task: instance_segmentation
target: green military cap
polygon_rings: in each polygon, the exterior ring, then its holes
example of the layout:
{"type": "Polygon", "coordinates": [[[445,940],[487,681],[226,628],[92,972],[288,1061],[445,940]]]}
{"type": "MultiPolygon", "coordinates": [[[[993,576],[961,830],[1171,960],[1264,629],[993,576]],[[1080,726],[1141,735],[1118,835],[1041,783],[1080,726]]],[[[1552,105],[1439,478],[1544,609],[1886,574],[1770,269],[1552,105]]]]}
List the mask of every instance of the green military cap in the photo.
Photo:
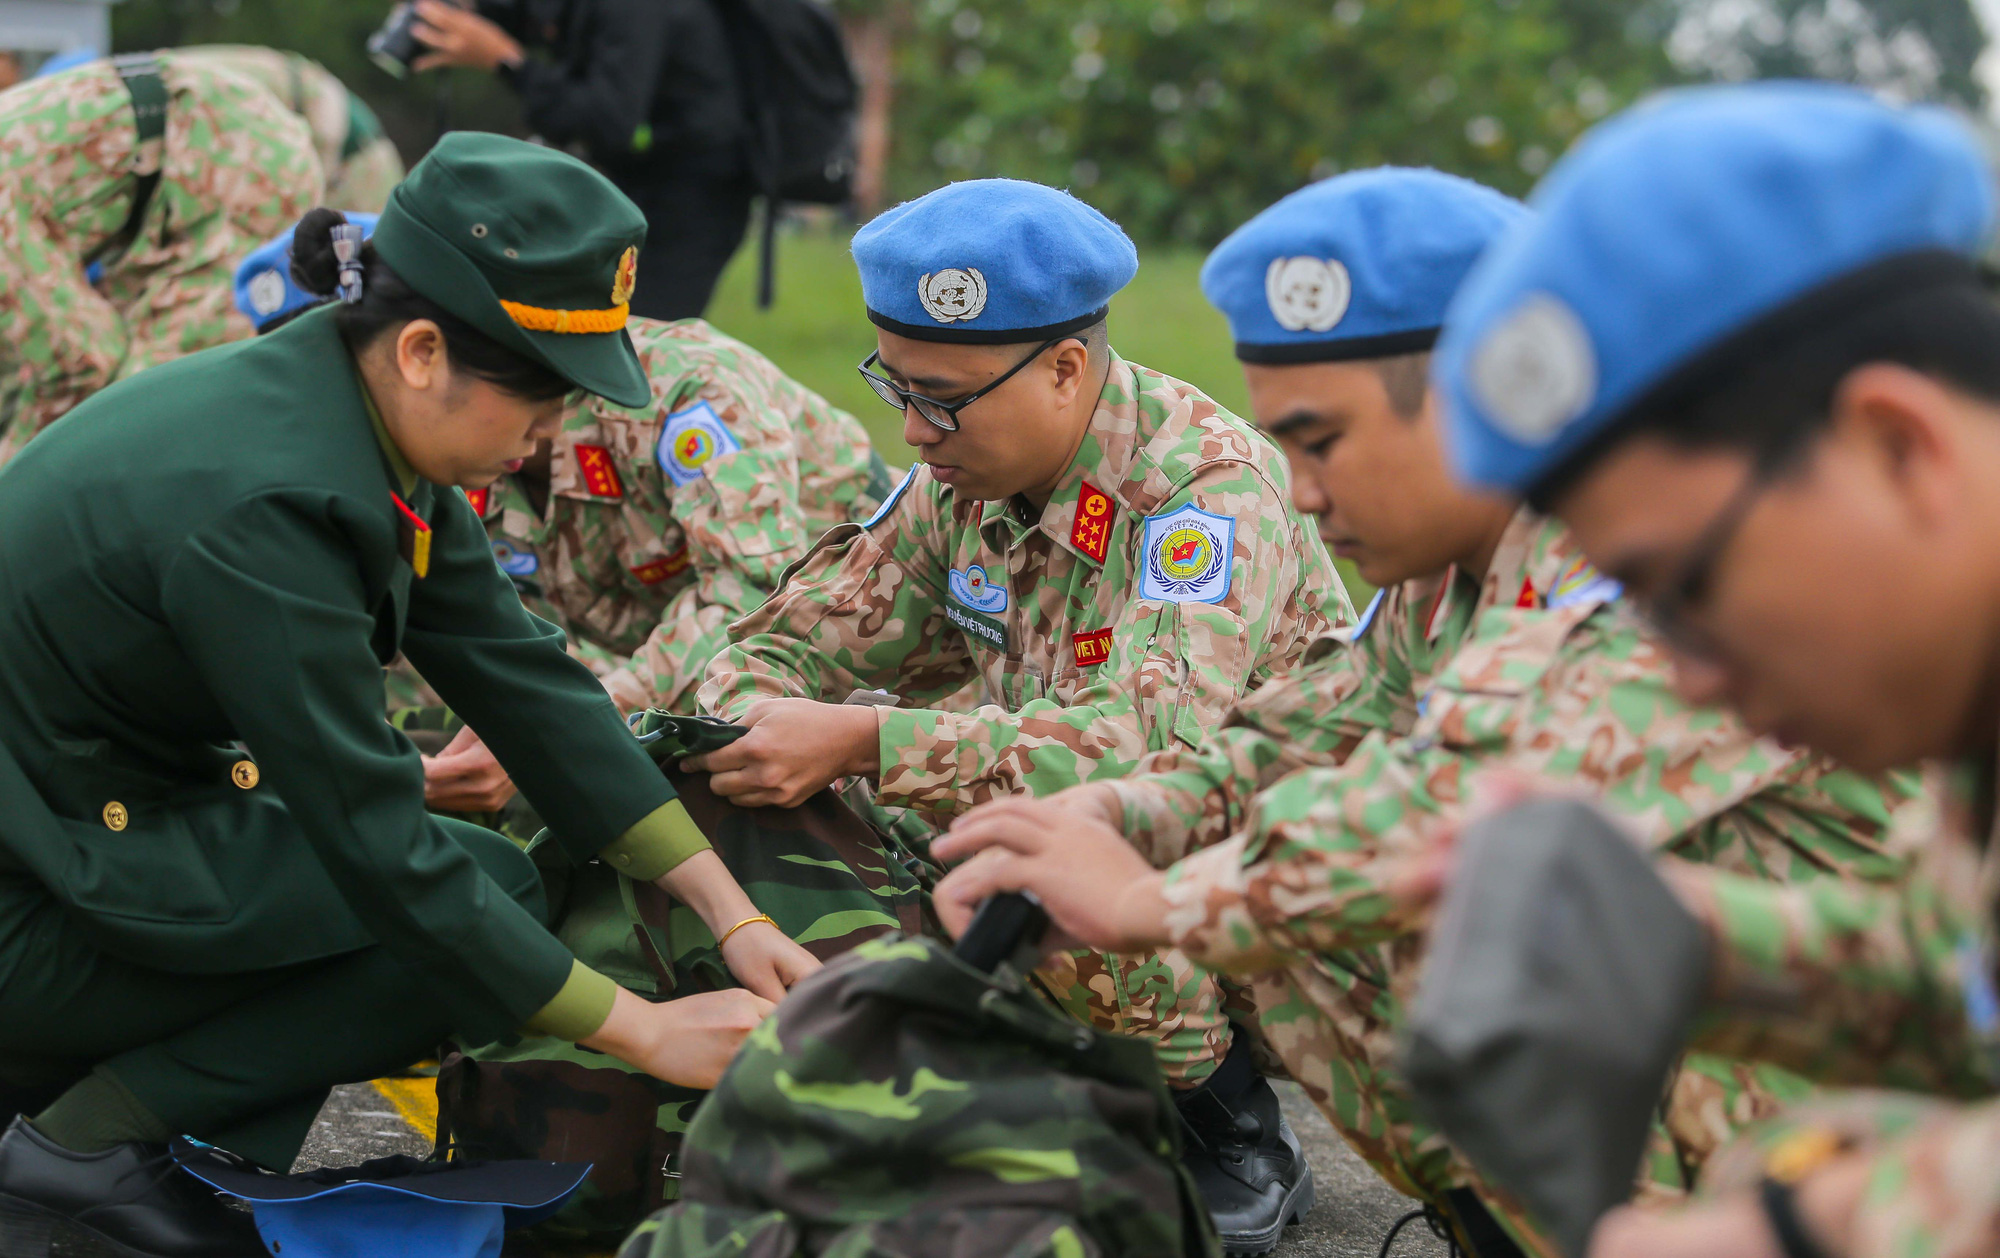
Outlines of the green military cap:
{"type": "Polygon", "coordinates": [[[650,385],[625,328],[646,221],[637,207],[603,176],[564,152],[478,131],[446,134],[392,194],[372,238],[377,254],[414,289],[501,343],[546,366],[584,390],[627,408],[650,402],[650,385]]]}

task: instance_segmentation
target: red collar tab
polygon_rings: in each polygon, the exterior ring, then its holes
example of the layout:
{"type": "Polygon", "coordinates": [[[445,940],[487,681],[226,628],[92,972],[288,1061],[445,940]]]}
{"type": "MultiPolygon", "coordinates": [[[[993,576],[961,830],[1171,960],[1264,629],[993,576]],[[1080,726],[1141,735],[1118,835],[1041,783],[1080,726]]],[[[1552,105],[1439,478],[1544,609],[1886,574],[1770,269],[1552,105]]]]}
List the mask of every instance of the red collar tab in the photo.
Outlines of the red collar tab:
{"type": "Polygon", "coordinates": [[[1085,480],[1080,487],[1070,540],[1074,547],[1100,565],[1104,562],[1108,551],[1109,537],[1114,518],[1112,499],[1085,480]]]}
{"type": "Polygon", "coordinates": [[[418,516],[400,495],[392,491],[391,498],[398,512],[398,553],[411,567],[415,576],[421,579],[428,573],[432,534],[430,526],[418,516]]]}
{"type": "Polygon", "coordinates": [[[573,446],[580,475],[587,491],[594,496],[612,499],[623,499],[624,491],[611,454],[606,446],[577,443],[573,446]]]}
{"type": "Polygon", "coordinates": [[[468,501],[477,516],[483,520],[486,516],[491,498],[491,492],[490,487],[464,490],[468,501]]]}
{"type": "Polygon", "coordinates": [[[1516,609],[1538,609],[1541,605],[1541,601],[1530,579],[1525,577],[1514,605],[1516,609]]]}

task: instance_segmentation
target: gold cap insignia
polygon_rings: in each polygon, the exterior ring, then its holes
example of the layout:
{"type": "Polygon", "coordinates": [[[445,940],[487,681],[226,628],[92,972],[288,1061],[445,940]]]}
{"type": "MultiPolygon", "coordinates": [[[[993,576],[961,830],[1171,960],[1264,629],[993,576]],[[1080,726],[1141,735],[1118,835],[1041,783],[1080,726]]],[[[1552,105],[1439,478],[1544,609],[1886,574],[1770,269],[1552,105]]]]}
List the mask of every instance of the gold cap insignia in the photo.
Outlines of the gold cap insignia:
{"type": "Polygon", "coordinates": [[[626,249],[620,259],[611,295],[611,303],[614,307],[628,304],[636,286],[638,249],[635,245],[626,249]]]}
{"type": "Polygon", "coordinates": [[[260,772],[256,764],[252,761],[245,759],[234,764],[231,770],[231,779],[237,787],[246,790],[254,788],[260,780],[260,772]]]}
{"type": "Polygon", "coordinates": [[[103,821],[110,830],[117,832],[125,830],[129,823],[129,814],[125,805],[117,801],[112,801],[105,805],[102,812],[103,821]]]}

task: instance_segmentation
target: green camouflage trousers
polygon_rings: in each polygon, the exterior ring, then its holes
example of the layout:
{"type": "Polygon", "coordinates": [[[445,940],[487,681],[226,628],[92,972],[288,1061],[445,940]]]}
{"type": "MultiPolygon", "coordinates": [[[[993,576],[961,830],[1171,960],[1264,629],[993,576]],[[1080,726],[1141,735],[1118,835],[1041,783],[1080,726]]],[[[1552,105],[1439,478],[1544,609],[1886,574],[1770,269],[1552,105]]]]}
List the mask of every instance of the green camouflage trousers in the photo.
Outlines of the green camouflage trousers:
{"type": "Polygon", "coordinates": [[[166,134],[159,153],[141,153],[130,95],[110,63],[100,62],[23,84],[0,95],[0,464],[43,428],[96,391],[153,364],[251,334],[252,326],[233,306],[233,272],[241,258],[297,221],[322,196],[322,172],[307,125],[262,88],[232,74],[181,62],[170,51],[158,57],[168,94],[166,134]],[[138,172],[157,168],[160,180],[130,245],[120,249],[119,235],[133,204],[138,172]],[[93,261],[102,264],[102,277],[94,286],[85,271],[93,261]]]}

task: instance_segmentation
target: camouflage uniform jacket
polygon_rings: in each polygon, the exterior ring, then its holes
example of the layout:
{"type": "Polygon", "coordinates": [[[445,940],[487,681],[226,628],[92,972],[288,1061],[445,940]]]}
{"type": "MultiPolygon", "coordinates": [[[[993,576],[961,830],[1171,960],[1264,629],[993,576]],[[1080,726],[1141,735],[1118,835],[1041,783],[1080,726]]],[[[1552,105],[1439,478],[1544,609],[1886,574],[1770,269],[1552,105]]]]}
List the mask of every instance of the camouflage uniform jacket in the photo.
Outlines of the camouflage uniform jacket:
{"type": "Polygon", "coordinates": [[[186,62],[219,68],[257,82],[307,123],[326,178],[326,204],[344,210],[380,212],[393,188],[405,174],[400,156],[371,109],[325,67],[299,53],[251,45],[205,45],[176,49],[176,56],[186,62]]]}
{"type": "Polygon", "coordinates": [[[233,272],[241,258],[295,222],[322,199],[322,174],[307,125],[249,80],[163,52],[157,56],[168,96],[165,137],[159,145],[140,145],[131,95],[113,64],[101,61],[17,86],[0,95],[0,464],[55,419],[104,386],[156,363],[253,334],[233,300],[233,272]],[[140,175],[157,172],[160,178],[130,244],[120,248],[121,230],[132,210],[140,175]],[[100,262],[102,278],[93,286],[85,266],[100,262]]]}
{"type": "MultiPolygon", "coordinates": [[[[1129,830],[1161,865],[1191,846],[1204,847],[1173,866],[1168,891],[1174,940],[1197,962],[1228,971],[1252,950],[1276,948],[1286,966],[1254,981],[1261,1032],[1348,1140],[1398,1188],[1429,1199],[1472,1182],[1469,1171],[1413,1112],[1395,1067],[1404,989],[1425,952],[1421,924],[1397,919],[1384,885],[1397,863],[1463,817],[1473,774],[1499,765],[1590,788],[1650,844],[1688,859],[1778,881],[1831,873],[1879,880],[1903,869],[1884,838],[1897,789],[1753,739],[1726,714],[1682,707],[1669,691],[1667,660],[1558,523],[1521,510],[1510,524],[1482,581],[1454,573],[1385,590],[1350,642],[1331,637],[1314,644],[1306,667],[1247,698],[1200,754],[1160,756],[1153,775],[1120,783],[1129,830]]],[[[1687,1173],[1736,1125],[1805,1090],[1781,1074],[1705,1057],[1683,1068],[1645,1176],[1662,1193],[1684,1189],[1687,1173]]],[[[1541,1243],[1503,1200],[1495,1212],[1531,1247],[1541,1243]]]]}
{"type": "Polygon", "coordinates": [[[1293,664],[1314,635],[1351,620],[1351,607],[1322,543],[1289,506],[1288,469],[1268,439],[1188,385],[1113,356],[1106,384],[1076,458],[1039,514],[1019,500],[961,500],[919,464],[876,518],[826,536],[768,604],[734,628],[735,641],[702,690],[703,710],[732,717],[760,698],[789,695],[839,703],[857,689],[889,690],[910,706],[880,709],[880,802],[943,817],[1007,793],[1045,794],[1080,782],[1124,775],[1149,751],[1175,744],[1194,746],[1240,695],[1293,664]],[[943,711],[934,705],[976,679],[984,702],[968,711],[943,711]]]}
{"type": "Polygon", "coordinates": [[[500,562],[535,609],[587,642],[632,659],[605,677],[607,688],[625,711],[650,706],[691,714],[695,686],[727,641],[727,625],[757,608],[820,532],[875,511],[888,492],[890,476],[856,420],[779,371],[765,356],[697,319],[667,323],[634,319],[631,334],[655,394],[651,406],[631,411],[597,399],[572,416],[554,442],[547,507],[538,513],[519,483],[507,482],[476,498],[500,562]]]}

